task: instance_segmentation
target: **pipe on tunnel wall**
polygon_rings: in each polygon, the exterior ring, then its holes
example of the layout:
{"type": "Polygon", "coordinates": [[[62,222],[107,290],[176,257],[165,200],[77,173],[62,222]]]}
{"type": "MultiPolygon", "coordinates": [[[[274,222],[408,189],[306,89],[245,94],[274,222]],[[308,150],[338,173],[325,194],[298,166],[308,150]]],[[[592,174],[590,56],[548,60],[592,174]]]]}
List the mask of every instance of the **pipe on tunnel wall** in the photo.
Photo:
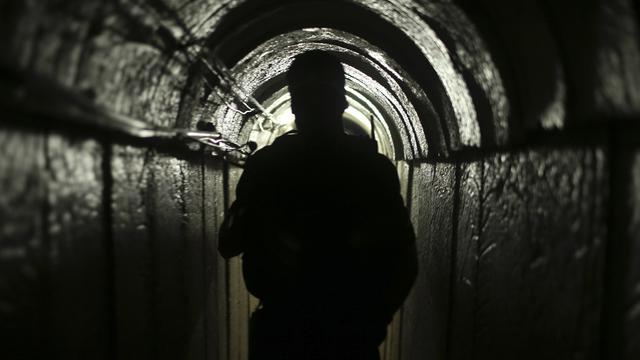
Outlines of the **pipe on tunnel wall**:
{"type": "MultiPolygon", "coordinates": [[[[614,258],[606,258],[609,169],[612,163],[605,134],[585,121],[584,106],[597,114],[625,114],[625,118],[637,118],[637,46],[616,27],[587,27],[599,40],[592,42],[561,22],[570,9],[550,2],[360,0],[330,1],[168,0],[1,2],[2,66],[45,75],[86,95],[96,103],[155,125],[192,128],[197,120],[214,120],[227,137],[239,140],[247,134],[226,90],[203,85],[202,77],[210,76],[190,55],[194,53],[221,58],[247,92],[264,99],[281,87],[281,74],[294,51],[318,46],[333,50],[353,69],[351,76],[373,87],[359,89],[389,114],[389,125],[401,140],[408,202],[419,239],[421,273],[403,312],[397,357],[414,360],[429,354],[436,358],[555,357],[593,358],[610,348],[599,348],[602,335],[602,310],[619,303],[626,288],[602,286],[611,274],[625,273],[625,269],[609,268],[614,258]],[[576,39],[589,44],[576,55],[571,53],[576,39]],[[594,81],[581,79],[584,74],[597,74],[594,81]],[[326,28],[303,33],[304,28],[326,28]]],[[[228,274],[229,267],[216,255],[216,232],[240,171],[202,154],[174,156],[157,149],[118,143],[103,134],[71,135],[51,121],[43,129],[23,126],[29,115],[4,111],[0,132],[1,168],[0,321],[8,355],[108,358],[242,358],[244,344],[228,329],[228,293],[242,283],[228,274]]],[[[616,6],[588,5],[588,12],[608,26],[614,13],[624,19],[624,32],[638,33],[626,0],[616,0],[616,6]]],[[[633,318],[608,325],[611,330],[624,323],[625,345],[632,349],[638,336],[633,318]]],[[[625,191],[614,199],[627,199],[625,191]]]]}

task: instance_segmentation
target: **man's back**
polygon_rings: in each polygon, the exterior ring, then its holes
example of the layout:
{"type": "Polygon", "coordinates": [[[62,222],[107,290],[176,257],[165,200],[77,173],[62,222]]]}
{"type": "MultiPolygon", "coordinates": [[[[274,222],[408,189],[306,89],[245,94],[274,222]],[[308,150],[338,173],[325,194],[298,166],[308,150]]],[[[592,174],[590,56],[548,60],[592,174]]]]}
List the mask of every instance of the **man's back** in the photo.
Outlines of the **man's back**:
{"type": "Polygon", "coordinates": [[[369,341],[377,344],[383,340],[387,323],[408,292],[415,275],[413,231],[400,196],[398,178],[390,161],[375,152],[370,141],[344,135],[329,144],[308,142],[303,136],[289,135],[280,138],[272,145],[257,153],[247,164],[237,188],[237,202],[247,209],[247,243],[244,249],[243,263],[247,288],[264,302],[266,308],[280,308],[279,323],[293,320],[283,318],[284,313],[296,319],[304,318],[315,327],[331,327],[336,336],[352,337],[354,329],[369,341]]]}

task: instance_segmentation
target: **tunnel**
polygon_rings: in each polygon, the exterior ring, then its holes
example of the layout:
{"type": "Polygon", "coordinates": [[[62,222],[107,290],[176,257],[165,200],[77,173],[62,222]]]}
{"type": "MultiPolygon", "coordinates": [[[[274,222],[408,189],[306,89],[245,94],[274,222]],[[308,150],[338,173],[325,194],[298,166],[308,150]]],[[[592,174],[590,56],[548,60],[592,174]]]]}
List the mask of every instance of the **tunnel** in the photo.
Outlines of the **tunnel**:
{"type": "Polygon", "coordinates": [[[348,107],[342,119],[347,133],[377,140],[377,150],[395,164],[403,197],[415,230],[419,272],[409,296],[390,324],[379,351],[383,360],[446,359],[636,359],[640,349],[640,4],[637,0],[551,1],[545,0],[0,0],[0,182],[0,356],[4,359],[248,359],[249,319],[259,302],[245,289],[240,258],[225,260],[218,253],[218,231],[232,201],[246,159],[295,127],[285,74],[295,55],[319,49],[338,57],[345,70],[348,107]]]}

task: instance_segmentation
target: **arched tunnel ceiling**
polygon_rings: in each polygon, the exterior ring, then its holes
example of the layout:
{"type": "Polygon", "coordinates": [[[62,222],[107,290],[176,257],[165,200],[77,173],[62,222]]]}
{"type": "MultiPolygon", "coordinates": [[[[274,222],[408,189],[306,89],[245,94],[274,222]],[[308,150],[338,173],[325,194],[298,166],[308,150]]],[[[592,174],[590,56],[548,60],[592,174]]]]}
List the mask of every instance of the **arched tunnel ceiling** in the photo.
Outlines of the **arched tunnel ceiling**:
{"type": "MultiPolygon", "coordinates": [[[[305,29],[275,37],[254,49],[231,70],[239,81],[242,88],[256,96],[258,100],[286,86],[284,75],[293,57],[302,52],[313,49],[320,49],[332,52],[346,64],[348,85],[353,87],[383,109],[389,124],[398,138],[398,145],[402,150],[402,154],[397,154],[397,158],[413,159],[427,156],[427,140],[421,123],[413,120],[419,118],[412,103],[407,96],[405,89],[409,92],[414,102],[425,101],[418,104],[427,109],[430,120],[438,118],[427,98],[418,86],[401,87],[399,81],[406,85],[412,82],[406,73],[391,60],[368,43],[349,34],[329,29],[305,29]]],[[[237,133],[242,125],[242,116],[235,111],[221,108],[213,118],[224,119],[220,125],[224,132],[231,134],[237,133]]],[[[261,121],[261,115],[254,115],[250,121],[261,121]]]]}
{"type": "MultiPolygon", "coordinates": [[[[235,8],[225,8],[226,15],[214,28],[210,43],[215,44],[214,52],[230,65],[237,61],[240,53],[244,53],[269,37],[302,27],[327,27],[341,30],[361,37],[383,50],[416,80],[415,84],[430,96],[440,118],[443,130],[448,141],[448,150],[436,142],[437,135],[429,134],[432,147],[441,153],[467,146],[479,146],[481,142],[481,133],[473,100],[462,73],[453,61],[447,48],[438,36],[412,8],[415,4],[410,2],[336,1],[314,2],[304,2],[304,12],[300,2],[283,1],[270,3],[264,9],[256,9],[257,4],[250,2],[234,2],[235,8]]],[[[497,71],[490,60],[482,70],[484,78],[489,80],[485,90],[500,89],[487,96],[483,90],[478,95],[488,98],[497,94],[498,99],[487,102],[495,105],[495,109],[482,120],[493,123],[497,119],[501,124],[484,127],[503,132],[486,137],[494,140],[506,138],[506,117],[504,93],[497,71]],[[502,117],[496,119],[494,113],[502,117]]],[[[429,128],[427,122],[435,120],[418,109],[424,127],[429,128]]]]}
{"type": "Polygon", "coordinates": [[[546,19],[546,15],[540,1],[529,0],[516,2],[503,0],[487,0],[483,1],[458,1],[468,17],[473,17],[475,27],[485,35],[486,49],[490,50],[494,60],[499,66],[507,88],[513,111],[511,124],[524,129],[562,129],[565,123],[566,101],[565,67],[554,35],[554,31],[546,19]]]}
{"type": "MultiPolygon", "coordinates": [[[[99,2],[70,1],[66,2],[6,3],[7,9],[19,8],[23,16],[4,20],[1,28],[16,36],[6,41],[8,50],[2,55],[4,62],[51,76],[63,83],[92,95],[96,102],[155,124],[184,126],[194,124],[188,119],[209,117],[222,104],[213,99],[191,102],[193,78],[198,76],[190,65],[194,61],[181,54],[184,49],[194,52],[210,50],[232,67],[257,46],[276,36],[309,27],[329,27],[363,39],[391,59],[403,73],[397,82],[420,117],[431,155],[439,156],[468,147],[506,145],[519,141],[525,130],[533,128],[551,129],[564,126],[565,105],[589,113],[596,106],[631,116],[639,103],[633,82],[639,76],[632,65],[637,61],[638,46],[627,39],[608,48],[585,50],[574,55],[571,51],[571,32],[557,20],[564,15],[562,6],[531,0],[516,4],[506,1],[409,1],[337,0],[333,1],[169,0],[118,0],[99,2]],[[599,54],[596,61],[583,60],[588,50],[599,54]],[[591,75],[577,78],[577,72],[591,75]],[[299,12],[302,3],[308,10],[299,12]],[[565,85],[565,76],[572,81],[565,85]]],[[[613,15],[625,9],[625,0],[617,0],[599,23],[610,24],[613,15]]],[[[608,32],[618,34],[621,27],[632,35],[638,31],[627,20],[608,32]]],[[[600,34],[596,26],[586,28],[605,42],[608,33],[600,34]]]]}
{"type": "MultiPolygon", "coordinates": [[[[94,90],[100,103],[123,102],[119,107],[142,118],[154,117],[153,123],[168,124],[173,116],[182,127],[190,122],[183,119],[210,111],[183,102],[188,96],[190,83],[176,93],[174,89],[195,75],[189,68],[190,59],[181,53],[186,48],[192,53],[210,50],[230,67],[263,42],[278,35],[304,28],[321,26],[336,29],[366,40],[397,64],[395,73],[403,73],[402,79],[396,79],[419,116],[410,120],[421,123],[413,128],[422,127],[428,142],[431,156],[446,156],[449,152],[468,147],[505,144],[508,136],[506,101],[499,74],[485,50],[483,56],[484,66],[458,60],[463,51],[451,51],[454,43],[444,43],[455,37],[444,37],[430,28],[425,13],[418,14],[419,3],[407,1],[382,2],[353,0],[337,1],[260,1],[162,2],[122,1],[107,5],[95,13],[96,20],[86,30],[87,39],[77,39],[87,44],[89,57],[77,60],[82,62],[80,68],[92,71],[117,67],[122,76],[103,80],[109,84],[81,84],[94,90]],[[140,114],[123,94],[117,94],[117,100],[109,97],[107,87],[113,90],[119,80],[131,84],[140,78],[138,93],[145,93],[144,102],[159,109],[151,114],[140,114]],[[103,33],[98,32],[100,25],[111,31],[103,33]],[[146,67],[131,70],[137,63],[146,67]],[[165,99],[156,104],[158,95],[165,99]],[[187,108],[200,113],[189,114],[187,108]],[[145,56],[149,60],[137,62],[145,56]],[[175,104],[178,95],[180,103],[175,104]]],[[[476,53],[482,46],[479,35],[471,39],[476,53]]],[[[98,77],[79,76],[80,81],[102,79],[98,77]]],[[[207,102],[208,109],[215,106],[212,102],[207,102]]]]}

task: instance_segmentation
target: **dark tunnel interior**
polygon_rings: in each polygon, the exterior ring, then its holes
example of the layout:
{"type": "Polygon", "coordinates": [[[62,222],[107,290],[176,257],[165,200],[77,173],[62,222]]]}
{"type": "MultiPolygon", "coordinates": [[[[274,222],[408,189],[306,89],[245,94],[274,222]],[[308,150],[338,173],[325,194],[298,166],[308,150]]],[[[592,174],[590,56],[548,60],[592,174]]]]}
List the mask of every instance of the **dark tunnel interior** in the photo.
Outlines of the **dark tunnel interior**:
{"type": "Polygon", "coordinates": [[[295,127],[285,74],[295,55],[321,49],[341,60],[345,71],[348,106],[343,117],[346,132],[378,140],[378,150],[396,165],[402,194],[416,233],[419,273],[409,296],[395,316],[379,349],[382,360],[451,359],[637,359],[640,351],[640,3],[636,0],[102,0],[0,0],[0,359],[248,359],[249,318],[260,302],[246,291],[240,258],[225,260],[218,253],[218,231],[231,204],[247,157],[295,127]]]}

